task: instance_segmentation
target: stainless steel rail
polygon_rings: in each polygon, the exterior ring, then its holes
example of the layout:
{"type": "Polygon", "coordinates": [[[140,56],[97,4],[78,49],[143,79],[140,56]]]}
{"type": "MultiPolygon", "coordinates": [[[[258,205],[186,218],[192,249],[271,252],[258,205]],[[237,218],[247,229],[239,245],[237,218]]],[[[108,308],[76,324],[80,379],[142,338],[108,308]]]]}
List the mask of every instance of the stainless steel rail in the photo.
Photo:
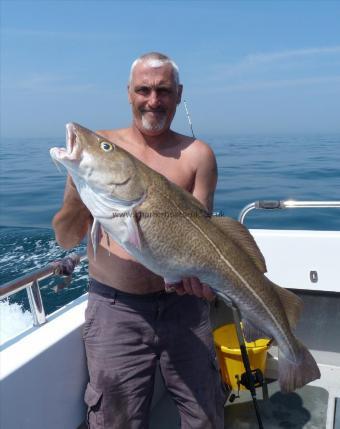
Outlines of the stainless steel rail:
{"type": "MultiPolygon", "coordinates": [[[[54,275],[55,267],[55,262],[51,262],[46,266],[33,272],[6,283],[0,286],[0,299],[4,299],[24,289],[27,291],[31,311],[33,318],[33,323],[35,327],[43,324],[46,322],[46,317],[43,303],[40,291],[39,282],[54,275]]],[[[78,253],[81,261],[87,260],[87,256],[86,252],[78,253]]]]}
{"type": "MultiPolygon", "coordinates": [[[[38,326],[44,324],[46,321],[46,317],[40,291],[39,282],[54,275],[55,267],[55,262],[51,262],[46,266],[33,272],[6,283],[0,286],[0,299],[4,299],[24,289],[27,291],[30,307],[33,318],[34,326],[38,326]]],[[[242,224],[246,216],[250,211],[257,209],[272,210],[294,208],[340,208],[340,201],[305,201],[283,200],[260,200],[247,205],[240,211],[239,220],[242,224]]],[[[87,259],[86,251],[78,254],[81,262],[87,259]]]]}
{"type": "Polygon", "coordinates": [[[340,208],[340,201],[307,201],[285,200],[260,200],[249,204],[242,209],[239,215],[238,220],[243,223],[246,216],[250,211],[258,209],[269,210],[278,210],[294,208],[340,208]]]}

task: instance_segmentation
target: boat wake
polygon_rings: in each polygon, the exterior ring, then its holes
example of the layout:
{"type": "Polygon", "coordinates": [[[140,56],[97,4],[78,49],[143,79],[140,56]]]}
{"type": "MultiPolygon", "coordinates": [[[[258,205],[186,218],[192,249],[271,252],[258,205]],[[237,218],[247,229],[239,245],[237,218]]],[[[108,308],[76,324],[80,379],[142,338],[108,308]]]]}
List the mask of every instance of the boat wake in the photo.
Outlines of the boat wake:
{"type": "Polygon", "coordinates": [[[32,315],[30,311],[24,309],[20,304],[16,303],[10,303],[8,299],[7,299],[0,302],[0,346],[12,338],[18,335],[27,329],[33,326],[33,320],[32,315]]]}
{"type": "MultiPolygon", "coordinates": [[[[0,237],[2,245],[0,251],[0,263],[1,267],[0,280],[1,285],[46,266],[53,261],[63,258],[73,252],[80,252],[86,249],[85,243],[67,252],[59,246],[54,239],[54,235],[51,229],[43,228],[0,227],[0,237]]],[[[82,295],[87,289],[87,263],[77,266],[73,273],[71,286],[63,277],[55,275],[40,282],[40,289],[46,314],[50,314],[82,295]]],[[[0,328],[0,340],[2,344],[33,325],[32,315],[29,310],[29,304],[26,291],[22,290],[7,299],[0,300],[1,323],[0,328]]]]}

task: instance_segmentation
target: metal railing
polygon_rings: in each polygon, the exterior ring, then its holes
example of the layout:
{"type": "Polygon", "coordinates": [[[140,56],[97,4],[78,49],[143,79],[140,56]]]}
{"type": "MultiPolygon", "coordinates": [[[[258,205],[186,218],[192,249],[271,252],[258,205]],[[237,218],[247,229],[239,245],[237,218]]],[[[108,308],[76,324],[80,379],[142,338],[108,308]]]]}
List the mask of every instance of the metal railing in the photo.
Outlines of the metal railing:
{"type": "MultiPolygon", "coordinates": [[[[33,319],[33,326],[40,326],[46,322],[46,315],[41,295],[39,282],[55,275],[56,265],[56,261],[53,261],[46,266],[14,280],[6,283],[0,286],[0,299],[4,299],[26,288],[26,290],[33,319]]],[[[80,262],[86,260],[87,256],[86,252],[78,253],[80,262]]]]}
{"type": "Polygon", "coordinates": [[[242,209],[239,215],[238,219],[240,223],[244,223],[244,220],[246,216],[250,211],[259,209],[264,210],[280,210],[294,208],[340,208],[340,201],[307,201],[285,200],[260,200],[249,204],[242,209]]]}
{"type": "MultiPolygon", "coordinates": [[[[46,316],[43,303],[41,296],[39,282],[54,275],[56,269],[55,260],[43,268],[34,271],[26,275],[4,284],[0,286],[0,299],[4,299],[26,288],[29,301],[30,308],[33,318],[33,322],[34,326],[40,326],[46,322],[46,316]]],[[[249,212],[256,209],[271,210],[294,208],[340,208],[340,201],[305,201],[283,200],[261,200],[249,204],[242,209],[239,216],[239,220],[242,224],[246,216],[249,212]]],[[[87,260],[87,255],[85,251],[78,254],[80,262],[87,260]]]]}

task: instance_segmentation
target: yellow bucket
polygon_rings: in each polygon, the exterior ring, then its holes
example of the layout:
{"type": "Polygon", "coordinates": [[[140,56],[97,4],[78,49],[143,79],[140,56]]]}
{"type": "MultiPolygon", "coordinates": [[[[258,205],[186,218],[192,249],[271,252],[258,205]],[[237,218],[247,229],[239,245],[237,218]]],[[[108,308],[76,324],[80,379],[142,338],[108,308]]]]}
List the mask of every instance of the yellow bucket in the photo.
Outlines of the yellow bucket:
{"type": "MultiPolygon", "coordinates": [[[[223,381],[233,389],[238,390],[238,380],[245,371],[243,363],[237,335],[235,324],[228,324],[216,329],[213,333],[216,350],[220,366],[223,381]]],[[[259,339],[253,342],[246,342],[246,346],[249,358],[251,369],[260,369],[264,374],[267,356],[267,351],[270,345],[270,339],[259,339]]],[[[240,385],[240,390],[245,390],[244,386],[240,385]]]]}

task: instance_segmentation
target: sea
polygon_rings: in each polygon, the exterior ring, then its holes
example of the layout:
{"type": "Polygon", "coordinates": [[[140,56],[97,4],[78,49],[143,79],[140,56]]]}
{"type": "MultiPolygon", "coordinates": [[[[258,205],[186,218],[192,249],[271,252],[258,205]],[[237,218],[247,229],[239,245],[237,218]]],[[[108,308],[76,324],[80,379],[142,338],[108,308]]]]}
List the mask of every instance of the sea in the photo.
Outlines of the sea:
{"type": "MultiPolygon", "coordinates": [[[[318,134],[300,135],[244,135],[200,136],[211,145],[216,155],[218,167],[218,182],[215,196],[214,211],[236,219],[244,206],[258,200],[321,200],[340,201],[340,134],[318,134]]],[[[49,148],[65,145],[65,138],[2,138],[0,149],[0,202],[0,285],[40,268],[75,251],[85,250],[87,244],[83,243],[67,252],[56,243],[51,225],[52,217],[61,206],[66,175],[65,171],[59,171],[53,163],[49,155],[49,148]]],[[[334,209],[291,209],[274,211],[258,210],[251,212],[244,223],[250,228],[299,229],[316,230],[340,230],[340,210],[334,209]]],[[[50,314],[87,291],[87,267],[84,263],[75,269],[71,285],[65,285],[63,278],[56,276],[41,282],[41,291],[46,313],[50,314]]],[[[26,292],[22,291],[0,302],[0,344],[33,324],[26,292]]]]}

